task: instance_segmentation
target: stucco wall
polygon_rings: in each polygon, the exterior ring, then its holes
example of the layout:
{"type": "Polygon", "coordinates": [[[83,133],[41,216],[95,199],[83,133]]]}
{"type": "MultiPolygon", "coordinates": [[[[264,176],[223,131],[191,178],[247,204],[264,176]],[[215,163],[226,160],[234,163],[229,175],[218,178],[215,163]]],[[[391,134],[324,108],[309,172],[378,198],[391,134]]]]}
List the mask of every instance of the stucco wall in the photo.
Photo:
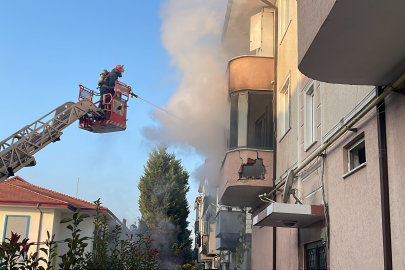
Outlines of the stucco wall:
{"type": "Polygon", "coordinates": [[[298,269],[298,255],[297,257],[298,251],[298,229],[282,228],[277,228],[277,252],[276,259],[277,269],[298,269]]]}
{"type": "MultiPolygon", "coordinates": [[[[3,237],[5,221],[6,215],[21,215],[30,217],[29,222],[28,237],[30,241],[37,242],[38,240],[38,230],[39,226],[40,214],[39,210],[35,207],[29,207],[7,206],[0,206],[0,223],[1,237],[3,237]]],[[[44,236],[44,230],[46,236],[46,230],[52,231],[53,223],[53,209],[45,209],[41,207],[41,209],[44,213],[42,223],[42,236],[44,236]]],[[[21,236],[25,238],[25,235],[21,236]]]]}
{"type": "MultiPolygon", "coordinates": [[[[298,160],[298,123],[298,110],[297,106],[298,102],[298,84],[297,39],[297,18],[296,14],[297,10],[297,5],[296,1],[291,1],[291,21],[285,33],[281,33],[279,24],[278,46],[277,73],[277,97],[280,98],[280,92],[287,77],[290,76],[290,125],[291,129],[284,135],[277,132],[278,149],[277,150],[277,178],[281,175],[298,160]]],[[[279,117],[280,109],[278,104],[277,113],[279,117]]]]}
{"type": "Polygon", "coordinates": [[[299,10],[298,14],[299,26],[298,30],[299,36],[299,62],[300,62],[308,49],[325,20],[336,0],[308,0],[304,1],[297,1],[299,10]]]}
{"type": "Polygon", "coordinates": [[[392,249],[393,269],[399,269],[404,268],[405,262],[405,240],[404,242],[405,225],[404,221],[405,217],[405,183],[404,179],[405,171],[404,161],[405,145],[405,126],[404,122],[405,108],[405,96],[393,93],[386,98],[386,112],[388,163],[389,184],[391,231],[392,249]]]}
{"type": "Polygon", "coordinates": [[[273,263],[273,227],[263,227],[253,226],[252,231],[252,241],[251,245],[252,245],[251,265],[252,269],[272,269],[273,263]]]}
{"type": "MultiPolygon", "coordinates": [[[[40,218],[40,212],[36,207],[0,206],[0,236],[3,237],[4,230],[4,226],[6,215],[17,215],[28,216],[30,217],[29,222],[28,237],[31,242],[44,242],[47,238],[47,230],[51,235],[55,234],[55,241],[63,240],[71,236],[71,232],[66,228],[67,224],[60,224],[60,219],[67,217],[72,217],[73,213],[66,209],[57,209],[53,208],[39,207],[43,213],[40,234],[38,240],[38,233],[40,218]]],[[[93,237],[93,227],[94,229],[92,214],[91,217],[84,220],[78,227],[82,229],[81,236],[86,236],[93,237]]],[[[58,256],[67,252],[68,248],[66,243],[60,243],[57,252],[58,256]]],[[[88,240],[89,245],[86,247],[86,251],[91,251],[92,247],[91,240],[88,240]]],[[[30,252],[36,252],[36,245],[31,248],[30,252]]],[[[57,258],[57,262],[60,263],[60,258],[57,258]]],[[[20,240],[25,236],[24,234],[20,240]]],[[[44,245],[40,247],[45,247],[44,245]]]]}
{"type": "Polygon", "coordinates": [[[323,106],[322,107],[322,135],[324,135],[332,128],[347,114],[372,90],[373,92],[374,86],[367,86],[345,85],[337,84],[321,83],[321,97],[323,106]]]}
{"type": "MultiPolygon", "coordinates": [[[[276,268],[285,270],[296,269],[298,268],[298,229],[294,228],[283,228],[279,227],[276,231],[276,268]]],[[[276,202],[282,202],[282,192],[277,192],[277,197],[276,202]]]]}
{"type": "MultiPolygon", "coordinates": [[[[29,216],[29,221],[28,236],[29,242],[44,242],[47,238],[47,230],[53,235],[54,212],[54,208],[46,208],[40,207],[42,213],[43,211],[41,228],[39,238],[38,237],[38,232],[40,224],[40,213],[38,209],[34,206],[30,207],[8,206],[0,206],[0,233],[1,237],[3,237],[5,226],[5,220],[7,215],[16,215],[29,216]]],[[[36,252],[37,245],[31,246],[30,252],[36,252]]],[[[26,235],[21,235],[20,242],[25,236],[26,235]]],[[[44,245],[40,247],[45,247],[44,245]]]]}
{"type": "Polygon", "coordinates": [[[377,125],[374,110],[368,114],[356,125],[358,129],[357,133],[348,132],[331,147],[327,151],[325,163],[325,180],[327,184],[327,202],[329,204],[330,220],[330,269],[383,269],[382,231],[381,218],[381,204],[379,176],[377,125]],[[343,147],[355,139],[364,132],[366,152],[366,166],[343,179],[347,165],[344,161],[345,151],[343,147]]]}
{"type": "MultiPolygon", "coordinates": [[[[85,236],[89,237],[93,237],[94,226],[93,222],[93,218],[94,213],[89,213],[90,217],[85,219],[79,224],[78,228],[82,230],[82,232],[80,232],[80,237],[84,237],[85,236]]],[[[65,227],[69,224],[67,223],[60,224],[60,220],[55,220],[55,227],[59,231],[59,235],[56,235],[55,239],[58,240],[63,240],[69,237],[71,237],[71,231],[65,227]]],[[[67,243],[60,243],[58,249],[58,256],[65,254],[68,250],[68,248],[67,243]]],[[[65,212],[60,212],[60,219],[66,218],[70,217],[71,218],[74,213],[72,212],[67,213],[65,212]]],[[[89,252],[92,251],[93,246],[92,245],[93,240],[87,240],[88,245],[85,249],[85,252],[89,252]]],[[[58,257],[58,262],[60,262],[60,260],[58,257]]]]}
{"type": "MultiPolygon", "coordinates": [[[[294,188],[298,188],[298,196],[303,204],[310,205],[323,205],[322,196],[322,181],[321,177],[322,175],[321,160],[317,161],[319,162],[315,162],[313,166],[308,167],[308,170],[304,172],[302,176],[299,180],[294,183],[294,188]]],[[[296,202],[292,196],[290,198],[290,202],[296,202]]]]}

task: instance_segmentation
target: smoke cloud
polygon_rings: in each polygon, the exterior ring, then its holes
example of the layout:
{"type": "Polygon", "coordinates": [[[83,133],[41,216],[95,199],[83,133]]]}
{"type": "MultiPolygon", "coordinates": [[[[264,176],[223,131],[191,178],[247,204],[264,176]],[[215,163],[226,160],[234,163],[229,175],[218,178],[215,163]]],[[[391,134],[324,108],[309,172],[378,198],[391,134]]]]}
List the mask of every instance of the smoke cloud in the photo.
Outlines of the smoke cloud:
{"type": "Polygon", "coordinates": [[[229,127],[229,113],[228,94],[225,87],[225,75],[228,58],[224,52],[220,42],[227,3],[227,0],[169,0],[163,4],[161,9],[162,25],[162,44],[172,58],[171,64],[176,66],[182,77],[177,90],[167,102],[165,109],[178,117],[174,117],[159,110],[153,111],[153,116],[162,124],[158,127],[147,127],[143,129],[143,135],[148,139],[168,145],[174,145],[194,148],[199,154],[203,155],[208,159],[203,169],[196,170],[196,177],[200,179],[206,177],[215,181],[226,149],[225,129],[229,127]],[[210,175],[206,172],[215,173],[210,175]]]}

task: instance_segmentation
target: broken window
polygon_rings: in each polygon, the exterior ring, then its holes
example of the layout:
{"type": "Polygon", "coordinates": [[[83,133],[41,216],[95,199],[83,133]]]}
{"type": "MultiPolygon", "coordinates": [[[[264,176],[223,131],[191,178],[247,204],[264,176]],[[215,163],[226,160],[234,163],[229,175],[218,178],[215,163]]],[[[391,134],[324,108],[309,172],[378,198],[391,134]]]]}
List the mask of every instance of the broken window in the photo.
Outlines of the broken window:
{"type": "Polygon", "coordinates": [[[230,149],[241,148],[272,149],[273,145],[273,109],[272,104],[273,96],[271,92],[240,92],[231,96],[231,108],[230,131],[230,149]]]}
{"type": "Polygon", "coordinates": [[[352,145],[348,147],[347,151],[348,159],[348,171],[350,171],[360,166],[361,164],[366,163],[366,159],[365,142],[364,137],[363,137],[352,145]]]}
{"type": "Polygon", "coordinates": [[[264,179],[265,177],[266,172],[264,164],[262,159],[258,159],[254,160],[255,159],[248,158],[248,160],[247,164],[243,164],[240,169],[239,174],[239,178],[242,179],[264,179]]]}

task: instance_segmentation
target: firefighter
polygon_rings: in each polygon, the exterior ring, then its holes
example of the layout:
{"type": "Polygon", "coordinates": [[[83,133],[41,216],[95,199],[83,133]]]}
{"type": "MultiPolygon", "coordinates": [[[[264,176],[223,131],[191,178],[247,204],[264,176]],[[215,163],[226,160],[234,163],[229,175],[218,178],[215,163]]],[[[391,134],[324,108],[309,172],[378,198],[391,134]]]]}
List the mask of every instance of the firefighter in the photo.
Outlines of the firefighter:
{"type": "MultiPolygon", "coordinates": [[[[115,82],[121,77],[124,72],[124,66],[122,65],[118,65],[106,76],[105,76],[102,84],[100,88],[100,95],[101,99],[99,104],[99,108],[104,109],[103,98],[104,94],[110,94],[114,97],[115,91],[114,93],[115,82]]],[[[110,102],[110,98],[106,98],[106,102],[110,102]]]]}

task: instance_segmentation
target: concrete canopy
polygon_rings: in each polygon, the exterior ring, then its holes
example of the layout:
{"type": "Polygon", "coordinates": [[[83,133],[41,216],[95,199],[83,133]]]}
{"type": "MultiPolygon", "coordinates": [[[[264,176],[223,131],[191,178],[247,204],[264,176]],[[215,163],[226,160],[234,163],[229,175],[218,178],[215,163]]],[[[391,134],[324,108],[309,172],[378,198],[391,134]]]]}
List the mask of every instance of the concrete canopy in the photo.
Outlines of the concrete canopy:
{"type": "Polygon", "coordinates": [[[405,37],[403,33],[405,22],[403,14],[405,7],[405,1],[399,0],[382,1],[378,0],[323,0],[316,1],[298,0],[298,16],[299,70],[308,77],[321,81],[331,83],[365,85],[389,85],[405,71],[405,37]]]}
{"type": "Polygon", "coordinates": [[[301,228],[316,222],[320,220],[324,217],[324,207],[321,205],[305,205],[295,204],[277,203],[273,203],[263,210],[257,215],[253,217],[253,226],[263,226],[278,227],[297,228],[301,228]]]}

